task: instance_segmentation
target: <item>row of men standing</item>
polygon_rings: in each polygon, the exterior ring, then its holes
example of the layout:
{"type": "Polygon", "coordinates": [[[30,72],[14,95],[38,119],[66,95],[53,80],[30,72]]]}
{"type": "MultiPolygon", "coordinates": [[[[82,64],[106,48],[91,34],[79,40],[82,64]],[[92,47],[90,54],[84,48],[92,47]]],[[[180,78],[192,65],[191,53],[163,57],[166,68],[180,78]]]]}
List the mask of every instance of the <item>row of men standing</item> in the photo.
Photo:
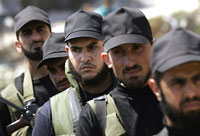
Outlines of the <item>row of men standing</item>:
{"type": "MultiPolygon", "coordinates": [[[[200,71],[198,70],[200,65],[200,37],[195,33],[179,28],[173,30],[160,38],[153,43],[153,38],[150,25],[144,14],[140,10],[136,9],[123,7],[116,10],[103,18],[97,13],[81,10],[78,11],[67,18],[64,30],[65,34],[59,33],[51,33],[50,23],[47,14],[43,11],[33,6],[29,6],[16,15],[15,20],[15,30],[18,40],[15,44],[18,51],[26,56],[28,72],[16,78],[14,83],[1,92],[1,96],[18,105],[23,107],[22,100],[25,106],[29,102],[38,106],[42,106],[33,118],[29,117],[25,119],[29,125],[14,132],[12,135],[52,136],[56,135],[101,136],[105,135],[109,136],[113,135],[148,136],[157,134],[162,135],[199,135],[199,124],[198,117],[200,108],[198,83],[200,79],[200,71]],[[49,72],[50,79],[43,84],[41,81],[49,72]],[[164,119],[157,100],[161,101],[161,108],[165,116],[164,119]],[[38,86],[36,80],[40,81],[38,86]]],[[[1,123],[2,135],[7,133],[5,131],[5,126],[9,123],[19,118],[21,114],[13,108],[1,103],[1,123]]]]}

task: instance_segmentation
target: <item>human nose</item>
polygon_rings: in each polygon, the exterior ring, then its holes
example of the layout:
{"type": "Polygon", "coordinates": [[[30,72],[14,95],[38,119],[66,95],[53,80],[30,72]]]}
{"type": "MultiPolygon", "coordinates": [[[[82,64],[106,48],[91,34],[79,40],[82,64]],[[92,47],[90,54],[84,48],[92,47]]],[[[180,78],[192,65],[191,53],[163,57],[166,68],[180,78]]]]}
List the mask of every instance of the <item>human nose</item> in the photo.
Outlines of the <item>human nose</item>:
{"type": "Polygon", "coordinates": [[[194,83],[191,82],[187,83],[187,84],[184,91],[184,95],[189,98],[192,98],[196,96],[198,92],[199,91],[200,91],[199,89],[194,83]]]}
{"type": "Polygon", "coordinates": [[[58,81],[61,81],[65,79],[66,78],[65,71],[63,70],[58,70],[57,75],[58,81]]]}
{"type": "Polygon", "coordinates": [[[89,51],[84,51],[83,49],[81,57],[81,61],[84,63],[92,61],[91,60],[91,53],[87,52],[89,51]]]}
{"type": "Polygon", "coordinates": [[[34,41],[40,41],[41,40],[41,36],[40,35],[37,31],[33,30],[33,35],[32,36],[34,41]]]}
{"type": "Polygon", "coordinates": [[[129,51],[126,55],[125,60],[124,58],[124,63],[127,67],[131,67],[135,65],[136,64],[136,60],[134,54],[130,52],[129,51]]]}

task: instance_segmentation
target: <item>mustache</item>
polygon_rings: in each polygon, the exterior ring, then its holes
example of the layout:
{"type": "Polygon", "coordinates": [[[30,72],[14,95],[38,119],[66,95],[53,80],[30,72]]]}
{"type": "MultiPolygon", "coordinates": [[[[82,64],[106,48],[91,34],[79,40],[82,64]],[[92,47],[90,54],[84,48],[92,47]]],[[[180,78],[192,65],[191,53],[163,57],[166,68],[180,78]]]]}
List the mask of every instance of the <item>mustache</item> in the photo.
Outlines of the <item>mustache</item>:
{"type": "Polygon", "coordinates": [[[36,40],[32,41],[31,46],[35,45],[33,44],[42,43],[43,44],[45,42],[41,40],[35,41],[36,40]]]}
{"type": "Polygon", "coordinates": [[[131,67],[125,67],[122,72],[124,73],[128,72],[132,70],[139,69],[141,70],[143,68],[139,65],[135,65],[131,67]]]}
{"type": "Polygon", "coordinates": [[[196,96],[192,97],[194,98],[188,98],[188,97],[182,100],[180,104],[181,106],[186,103],[188,102],[195,101],[200,101],[200,98],[196,96]]]}
{"type": "Polygon", "coordinates": [[[87,62],[85,63],[80,66],[80,70],[81,70],[86,67],[91,67],[95,68],[97,66],[89,62],[87,62]]]}
{"type": "Polygon", "coordinates": [[[69,82],[67,78],[63,79],[63,80],[56,83],[57,86],[59,86],[63,84],[65,82],[69,82]]]}

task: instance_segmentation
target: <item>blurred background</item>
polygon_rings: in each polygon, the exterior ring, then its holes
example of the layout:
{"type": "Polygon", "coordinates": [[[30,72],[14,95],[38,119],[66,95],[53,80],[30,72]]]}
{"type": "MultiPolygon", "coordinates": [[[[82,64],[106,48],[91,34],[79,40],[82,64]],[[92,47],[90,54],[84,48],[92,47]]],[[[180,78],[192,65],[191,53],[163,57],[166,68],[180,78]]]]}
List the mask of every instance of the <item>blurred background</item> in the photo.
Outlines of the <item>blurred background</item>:
{"type": "Polygon", "coordinates": [[[13,81],[14,77],[18,76],[22,72],[26,70],[24,57],[15,50],[14,43],[16,39],[13,26],[14,22],[13,17],[21,10],[28,5],[34,5],[48,12],[50,19],[52,27],[52,32],[64,32],[64,24],[67,17],[81,8],[82,9],[98,12],[104,16],[116,9],[123,6],[130,7],[138,8],[143,11],[146,16],[149,20],[153,31],[153,35],[155,39],[167,32],[172,28],[179,26],[189,29],[195,32],[200,34],[200,0],[0,0],[0,90],[6,87],[6,85],[13,81]]]}

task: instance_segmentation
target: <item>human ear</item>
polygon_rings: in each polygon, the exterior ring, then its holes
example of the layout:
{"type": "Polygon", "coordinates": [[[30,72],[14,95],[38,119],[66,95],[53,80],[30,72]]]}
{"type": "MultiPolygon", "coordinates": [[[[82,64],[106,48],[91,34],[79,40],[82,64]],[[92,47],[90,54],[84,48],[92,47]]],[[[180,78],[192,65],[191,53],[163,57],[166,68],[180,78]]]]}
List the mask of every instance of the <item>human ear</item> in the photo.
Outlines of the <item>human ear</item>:
{"type": "Polygon", "coordinates": [[[101,57],[104,61],[108,67],[108,68],[112,68],[112,63],[111,63],[109,58],[108,53],[102,52],[101,55],[101,57]]]}
{"type": "Polygon", "coordinates": [[[69,48],[67,44],[65,47],[66,52],[69,53],[69,48]]]}
{"type": "Polygon", "coordinates": [[[21,53],[23,52],[22,48],[19,42],[17,41],[15,41],[15,47],[18,52],[21,53]]]}
{"type": "Polygon", "coordinates": [[[156,82],[153,78],[151,78],[148,80],[148,84],[149,86],[152,90],[156,97],[157,97],[158,101],[162,101],[161,94],[161,92],[156,82]]]}

